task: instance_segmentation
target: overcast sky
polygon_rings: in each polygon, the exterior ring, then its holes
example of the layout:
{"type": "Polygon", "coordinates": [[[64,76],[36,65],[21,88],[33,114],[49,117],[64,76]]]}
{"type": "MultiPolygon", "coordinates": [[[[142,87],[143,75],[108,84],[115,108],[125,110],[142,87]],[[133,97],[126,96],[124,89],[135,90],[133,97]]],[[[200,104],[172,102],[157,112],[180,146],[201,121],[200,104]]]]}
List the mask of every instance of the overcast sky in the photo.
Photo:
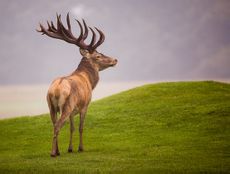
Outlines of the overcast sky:
{"type": "Polygon", "coordinates": [[[79,19],[84,18],[89,26],[96,26],[102,30],[106,36],[106,40],[97,50],[118,59],[118,63],[117,67],[106,70],[101,73],[101,78],[105,81],[144,81],[205,79],[230,79],[230,0],[188,0],[86,0],[82,1],[72,0],[61,1],[57,0],[0,0],[0,19],[1,23],[0,32],[0,85],[15,84],[43,84],[50,83],[54,78],[71,73],[77,66],[81,58],[77,47],[60,40],[53,39],[35,32],[39,22],[46,24],[46,20],[56,20],[55,17],[56,12],[61,13],[64,18],[68,11],[72,19],[72,27],[75,28],[75,35],[77,36],[79,31],[73,18],[79,19]]]}

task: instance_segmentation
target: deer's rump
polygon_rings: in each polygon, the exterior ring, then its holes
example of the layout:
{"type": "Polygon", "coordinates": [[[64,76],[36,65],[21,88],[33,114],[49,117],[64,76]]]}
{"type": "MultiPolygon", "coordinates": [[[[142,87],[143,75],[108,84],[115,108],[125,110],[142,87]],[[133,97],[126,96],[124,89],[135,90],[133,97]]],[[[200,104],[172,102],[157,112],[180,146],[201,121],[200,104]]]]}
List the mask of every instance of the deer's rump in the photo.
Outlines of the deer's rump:
{"type": "Polygon", "coordinates": [[[87,83],[82,81],[82,78],[80,81],[80,78],[76,81],[72,79],[68,78],[59,78],[55,80],[54,80],[50,87],[48,91],[47,97],[48,105],[49,105],[53,108],[55,112],[59,112],[61,113],[64,109],[68,109],[70,113],[72,111],[77,111],[81,110],[84,105],[85,107],[86,102],[89,103],[91,99],[90,90],[88,87],[87,83]],[[68,108],[65,108],[66,103],[68,103],[68,108]]]}
{"type": "Polygon", "coordinates": [[[65,103],[67,100],[69,96],[71,91],[71,87],[68,81],[68,80],[61,78],[57,78],[59,79],[54,80],[49,88],[48,92],[47,97],[48,104],[52,106],[56,112],[61,112],[65,103]]]}

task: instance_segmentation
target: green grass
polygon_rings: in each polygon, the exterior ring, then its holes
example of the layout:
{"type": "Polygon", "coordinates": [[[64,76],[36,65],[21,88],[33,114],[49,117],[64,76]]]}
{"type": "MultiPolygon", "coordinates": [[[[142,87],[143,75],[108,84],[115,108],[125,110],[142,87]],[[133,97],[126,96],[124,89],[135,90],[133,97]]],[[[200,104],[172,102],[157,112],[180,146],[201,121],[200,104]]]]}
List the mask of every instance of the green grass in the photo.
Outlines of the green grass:
{"type": "MultiPolygon", "coordinates": [[[[48,114],[34,117],[25,117],[10,119],[0,120],[0,173],[116,173],[228,173],[230,170],[230,84],[219,83],[210,81],[206,82],[184,82],[152,84],[136,88],[92,103],[89,108],[85,123],[84,132],[84,138],[85,152],[81,153],[77,153],[78,139],[78,131],[74,133],[74,153],[67,153],[69,138],[69,123],[67,122],[61,131],[59,138],[61,156],[56,158],[50,158],[52,134],[52,125],[48,114]]],[[[78,128],[79,117],[75,117],[76,131],[78,128]]]]}

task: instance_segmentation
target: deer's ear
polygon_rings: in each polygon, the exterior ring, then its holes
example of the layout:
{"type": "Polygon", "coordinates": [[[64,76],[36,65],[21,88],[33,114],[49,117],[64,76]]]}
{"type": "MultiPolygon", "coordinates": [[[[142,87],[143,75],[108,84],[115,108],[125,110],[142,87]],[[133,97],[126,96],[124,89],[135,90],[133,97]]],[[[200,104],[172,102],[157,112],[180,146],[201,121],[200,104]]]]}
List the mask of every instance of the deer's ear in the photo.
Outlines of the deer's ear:
{"type": "Polygon", "coordinates": [[[90,54],[88,50],[82,49],[80,47],[80,53],[83,57],[90,58],[90,54]]]}

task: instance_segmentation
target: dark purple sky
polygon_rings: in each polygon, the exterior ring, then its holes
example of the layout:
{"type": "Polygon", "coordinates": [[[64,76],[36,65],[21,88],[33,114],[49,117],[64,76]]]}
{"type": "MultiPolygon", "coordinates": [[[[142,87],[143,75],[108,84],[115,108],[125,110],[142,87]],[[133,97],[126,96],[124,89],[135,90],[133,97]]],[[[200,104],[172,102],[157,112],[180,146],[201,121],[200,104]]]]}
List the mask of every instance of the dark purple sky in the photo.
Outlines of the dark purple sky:
{"type": "MultiPolygon", "coordinates": [[[[13,84],[34,84],[49,83],[58,76],[66,75],[72,72],[77,66],[81,58],[77,47],[66,43],[62,41],[49,38],[39,34],[35,31],[40,21],[45,24],[46,20],[55,20],[56,11],[64,16],[70,11],[71,18],[84,18],[89,26],[96,26],[106,33],[106,39],[104,43],[98,50],[119,60],[118,67],[106,70],[101,73],[101,78],[105,81],[139,81],[172,80],[211,79],[230,79],[230,0],[224,0],[133,0],[86,0],[82,1],[72,0],[58,1],[60,0],[42,0],[38,1],[28,0],[0,0],[0,19],[1,23],[0,34],[0,85],[13,84]]],[[[78,34],[77,26],[72,19],[72,27],[76,27],[75,34],[78,34]]]]}

